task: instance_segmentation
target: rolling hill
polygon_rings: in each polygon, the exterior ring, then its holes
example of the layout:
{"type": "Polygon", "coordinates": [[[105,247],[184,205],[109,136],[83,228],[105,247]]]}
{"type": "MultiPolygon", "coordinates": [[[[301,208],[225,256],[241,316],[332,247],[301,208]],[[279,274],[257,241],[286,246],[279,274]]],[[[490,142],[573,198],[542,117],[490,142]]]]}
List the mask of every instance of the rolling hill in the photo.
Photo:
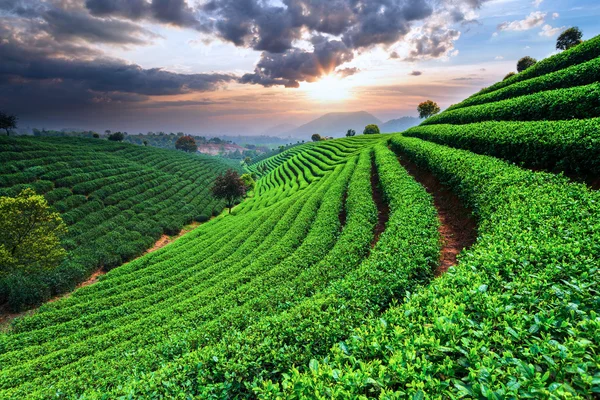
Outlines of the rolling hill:
{"type": "MultiPolygon", "coordinates": [[[[600,57],[600,36],[539,62],[525,71],[488,88],[402,134],[366,135],[299,145],[249,166],[262,172],[253,196],[242,203],[231,214],[214,219],[169,245],[108,272],[98,283],[75,291],[70,297],[44,305],[34,314],[15,321],[10,332],[0,334],[0,398],[349,398],[421,399],[428,398],[595,398],[600,391],[600,332],[598,280],[600,265],[600,194],[582,182],[598,172],[600,93],[590,77],[598,71],[587,64],[600,57]],[[453,236],[469,229],[475,243],[451,243],[453,236]],[[450,210],[460,210],[473,225],[452,221],[450,210]]],[[[3,166],[3,178],[13,174],[3,166]]]]}
{"type": "Polygon", "coordinates": [[[209,186],[219,172],[236,166],[221,159],[173,151],[96,139],[68,138],[0,137],[0,196],[15,196],[25,188],[31,188],[43,195],[55,210],[59,211],[69,230],[63,244],[70,254],[64,263],[55,271],[24,277],[12,275],[4,278],[0,285],[0,298],[14,311],[41,303],[53,296],[72,289],[101,266],[108,270],[138,256],[153,245],[163,233],[172,235],[178,233],[184,225],[194,221],[203,221],[224,209],[224,202],[213,199],[209,192],[209,186]]]}

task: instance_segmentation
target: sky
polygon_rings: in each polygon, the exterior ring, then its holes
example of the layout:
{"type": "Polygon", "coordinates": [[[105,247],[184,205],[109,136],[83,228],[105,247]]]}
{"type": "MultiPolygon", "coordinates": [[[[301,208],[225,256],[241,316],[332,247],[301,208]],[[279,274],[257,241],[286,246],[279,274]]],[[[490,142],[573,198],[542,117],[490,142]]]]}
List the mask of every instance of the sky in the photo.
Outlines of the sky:
{"type": "Polygon", "coordinates": [[[119,130],[131,133],[159,131],[209,135],[235,135],[276,134],[278,125],[300,125],[329,112],[367,111],[384,121],[416,114],[417,103],[431,98],[444,109],[502,78],[515,69],[517,59],[527,55],[540,60],[554,54],[557,35],[568,27],[577,26],[584,32],[584,40],[600,34],[600,1],[591,0],[156,0],[0,0],[0,110],[18,115],[20,128],[119,130]]]}

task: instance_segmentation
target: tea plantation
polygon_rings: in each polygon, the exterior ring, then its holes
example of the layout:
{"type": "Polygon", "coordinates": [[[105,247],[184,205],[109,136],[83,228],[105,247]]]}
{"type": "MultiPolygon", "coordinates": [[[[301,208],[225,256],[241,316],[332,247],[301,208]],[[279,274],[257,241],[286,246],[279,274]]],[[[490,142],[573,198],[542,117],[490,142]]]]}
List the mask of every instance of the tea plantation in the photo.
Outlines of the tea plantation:
{"type": "MultiPolygon", "coordinates": [[[[600,93],[598,86],[599,38],[594,38],[482,91],[406,132],[392,135],[366,135],[299,145],[247,167],[260,175],[254,196],[162,249],[130,261],[64,299],[44,305],[33,315],[15,320],[10,331],[0,335],[0,398],[79,398],[83,399],[128,398],[342,398],[420,399],[427,398],[545,399],[596,398],[600,393],[600,194],[585,183],[599,173],[600,93]],[[434,276],[444,244],[440,238],[441,224],[432,195],[403,167],[399,159],[430,173],[459,197],[477,219],[477,240],[443,276],[434,276]]],[[[226,166],[210,159],[191,160],[188,155],[122,145],[31,139],[2,140],[2,188],[29,185],[44,193],[70,224],[70,248],[83,269],[114,253],[102,244],[118,231],[124,249],[133,242],[148,245],[138,227],[151,218],[158,234],[167,215],[179,225],[222,206],[205,196],[207,179],[226,166]],[[79,214],[73,211],[100,202],[104,207],[79,214]],[[89,149],[73,159],[70,146],[89,149]]],[[[132,258],[137,251],[122,251],[118,263],[132,258]]]]}
{"type": "Polygon", "coordinates": [[[55,210],[59,211],[68,228],[68,234],[63,243],[70,256],[57,270],[26,277],[12,275],[0,282],[0,299],[7,302],[13,311],[40,303],[54,295],[70,290],[100,266],[110,269],[138,256],[153,245],[162,234],[177,234],[184,225],[194,221],[204,221],[224,208],[224,202],[215,200],[209,193],[209,188],[217,174],[232,167],[226,160],[94,139],[62,138],[0,137],[0,196],[15,196],[25,188],[31,188],[43,195],[55,210]]]}

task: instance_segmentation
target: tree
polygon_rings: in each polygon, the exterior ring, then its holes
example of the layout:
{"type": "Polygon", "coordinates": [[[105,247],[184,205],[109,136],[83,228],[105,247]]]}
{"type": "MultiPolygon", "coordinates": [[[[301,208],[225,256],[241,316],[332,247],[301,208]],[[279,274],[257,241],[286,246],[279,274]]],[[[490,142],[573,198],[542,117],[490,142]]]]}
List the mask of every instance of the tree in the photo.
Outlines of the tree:
{"type": "Polygon", "coordinates": [[[427,101],[420,103],[417,108],[418,113],[420,118],[428,118],[440,112],[440,107],[434,102],[430,100],[427,100],[427,101]]]}
{"type": "Polygon", "coordinates": [[[351,129],[349,129],[346,134],[346,137],[352,137],[356,135],[356,134],[355,130],[351,129]]]}
{"type": "Polygon", "coordinates": [[[514,72],[510,72],[502,79],[505,80],[506,80],[515,75],[517,74],[514,72]]]}
{"type": "Polygon", "coordinates": [[[100,138],[100,135],[98,133],[94,132],[92,135],[92,137],[98,139],[96,138],[100,138]]]}
{"type": "Polygon", "coordinates": [[[251,158],[249,157],[245,157],[244,159],[244,163],[248,165],[251,161],[251,158]]]}
{"type": "Polygon", "coordinates": [[[121,142],[124,140],[124,134],[121,132],[115,132],[111,134],[109,134],[108,139],[108,140],[112,141],[121,142]]]}
{"type": "Polygon", "coordinates": [[[522,72],[531,67],[537,63],[537,60],[531,57],[527,56],[525,56],[518,61],[517,66],[517,70],[519,73],[522,72]]]}
{"type": "Polygon", "coordinates": [[[557,39],[556,46],[556,50],[567,50],[581,43],[582,43],[582,37],[583,35],[581,31],[578,27],[571,27],[562,32],[557,39]]]}
{"type": "Polygon", "coordinates": [[[312,141],[315,142],[321,141],[322,139],[321,135],[320,135],[317,133],[316,133],[312,135],[311,138],[312,141]]]}
{"type": "Polygon", "coordinates": [[[5,113],[0,111],[0,129],[2,129],[6,130],[7,136],[10,134],[10,130],[16,128],[17,126],[17,117],[14,115],[5,113]]]}
{"type": "Polygon", "coordinates": [[[61,246],[59,237],[67,232],[66,227],[59,214],[52,211],[44,197],[35,193],[32,189],[26,188],[16,197],[0,197],[0,275],[16,271],[28,272],[51,269],[55,267],[64,259],[66,252],[61,246]]]}
{"type": "Polygon", "coordinates": [[[248,192],[254,190],[255,186],[255,181],[251,173],[246,173],[242,175],[241,175],[240,179],[241,179],[245,186],[246,192],[248,192]]]}
{"type": "Polygon", "coordinates": [[[375,124],[370,124],[366,126],[363,132],[363,134],[367,135],[368,134],[379,134],[380,132],[380,131],[379,127],[375,124]]]}
{"type": "Polygon", "coordinates": [[[148,141],[146,140],[144,140],[143,143],[144,146],[148,146],[148,141]]]}
{"type": "Polygon", "coordinates": [[[217,176],[213,185],[212,190],[214,197],[225,200],[230,213],[235,201],[240,198],[244,197],[246,190],[245,184],[241,179],[239,175],[235,170],[229,169],[223,174],[217,176]]]}
{"type": "Polygon", "coordinates": [[[198,149],[198,147],[193,137],[188,135],[186,136],[182,136],[177,138],[175,145],[176,149],[192,153],[196,152],[198,149]]]}

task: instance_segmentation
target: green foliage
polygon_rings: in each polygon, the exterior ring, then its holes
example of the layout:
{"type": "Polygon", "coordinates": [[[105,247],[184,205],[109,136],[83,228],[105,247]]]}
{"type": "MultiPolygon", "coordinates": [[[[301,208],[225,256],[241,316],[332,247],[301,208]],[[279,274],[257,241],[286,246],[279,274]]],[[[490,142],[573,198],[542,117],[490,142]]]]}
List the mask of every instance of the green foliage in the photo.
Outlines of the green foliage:
{"type": "Polygon", "coordinates": [[[517,122],[486,122],[463,125],[434,125],[411,128],[403,134],[458,148],[502,158],[532,168],[566,172],[592,176],[600,176],[600,118],[582,120],[517,122]]]}
{"type": "Polygon", "coordinates": [[[380,130],[378,126],[375,124],[368,124],[364,129],[363,134],[365,135],[376,134],[380,134],[380,130]]]}
{"type": "Polygon", "coordinates": [[[25,278],[0,279],[0,298],[10,302],[11,309],[16,311],[38,304],[52,296],[72,289],[100,267],[110,269],[140,255],[154,244],[164,232],[178,232],[198,215],[211,215],[213,208],[220,214],[225,202],[213,198],[210,193],[210,184],[215,176],[231,166],[216,158],[190,155],[184,153],[99,140],[61,137],[51,138],[16,137],[12,138],[2,137],[0,141],[0,196],[17,196],[24,188],[30,188],[43,195],[54,210],[58,211],[69,230],[63,240],[63,246],[70,255],[53,271],[30,274],[25,278]]]}
{"type": "Polygon", "coordinates": [[[468,99],[484,94],[492,92],[517,82],[523,81],[537,77],[588,61],[600,56],[600,35],[584,42],[580,45],[558,54],[540,61],[532,67],[521,73],[517,74],[511,78],[505,81],[501,81],[482,90],[468,99]]]}
{"type": "Polygon", "coordinates": [[[356,131],[352,129],[349,129],[346,134],[345,136],[348,137],[352,137],[356,135],[356,131]]]}
{"type": "Polygon", "coordinates": [[[519,73],[524,71],[535,65],[537,62],[537,60],[529,56],[526,56],[518,60],[516,68],[519,73]]]}
{"type": "Polygon", "coordinates": [[[449,107],[447,111],[474,105],[484,104],[545,91],[566,88],[591,84],[600,81],[600,57],[589,61],[574,65],[565,69],[525,81],[516,83],[488,94],[482,95],[468,99],[456,105],[449,107]]]}
{"type": "Polygon", "coordinates": [[[235,204],[236,200],[245,196],[247,189],[246,183],[250,183],[246,178],[246,181],[242,180],[236,170],[229,169],[225,172],[217,176],[214,181],[213,185],[211,189],[214,197],[225,200],[230,213],[232,208],[235,204]]]}
{"type": "Polygon", "coordinates": [[[421,125],[436,124],[464,124],[494,120],[499,121],[523,121],[580,119],[591,118],[600,116],[600,84],[596,83],[589,85],[541,92],[491,103],[450,110],[425,120],[421,125]]]}
{"type": "Polygon", "coordinates": [[[26,188],[16,197],[0,197],[0,276],[16,272],[30,273],[54,269],[64,258],[66,253],[60,244],[60,237],[66,233],[67,229],[58,213],[52,211],[44,197],[36,194],[32,189],[26,188]]]}
{"type": "Polygon", "coordinates": [[[594,289],[599,263],[597,242],[600,229],[595,221],[600,213],[599,195],[580,185],[569,184],[563,177],[526,171],[492,158],[424,142],[417,139],[395,138],[392,143],[403,155],[428,168],[460,194],[475,211],[479,219],[479,240],[472,249],[462,254],[459,265],[421,290],[406,296],[404,303],[356,328],[348,338],[332,348],[326,358],[318,357],[290,371],[281,386],[267,380],[257,386],[264,398],[319,398],[357,398],[364,395],[382,398],[572,398],[592,398],[598,389],[597,342],[595,338],[600,331],[597,310],[597,294],[594,289]]]}
{"type": "Polygon", "coordinates": [[[198,147],[193,137],[188,135],[184,136],[179,136],[175,143],[175,147],[176,149],[191,153],[195,153],[198,149],[198,147]]]}
{"type": "Polygon", "coordinates": [[[420,118],[428,118],[439,113],[440,111],[440,107],[434,102],[430,100],[427,100],[427,101],[420,103],[417,108],[418,113],[420,118]]]}
{"type": "Polygon", "coordinates": [[[240,178],[244,185],[245,186],[246,192],[253,191],[255,187],[256,183],[254,179],[250,173],[245,173],[240,176],[240,178]]]}
{"type": "Polygon", "coordinates": [[[125,136],[122,132],[115,132],[113,133],[108,135],[108,140],[110,141],[121,142],[124,140],[125,136]]]}
{"type": "Polygon", "coordinates": [[[514,72],[509,72],[503,79],[503,81],[508,79],[516,75],[516,73],[514,72]]]}
{"type": "Polygon", "coordinates": [[[582,39],[583,35],[581,31],[578,27],[571,27],[562,32],[557,39],[556,46],[556,50],[567,50],[582,43],[582,39]]]}
{"type": "Polygon", "coordinates": [[[321,135],[320,135],[317,133],[316,133],[312,135],[311,138],[312,141],[315,142],[321,141],[322,139],[321,135]]]}

